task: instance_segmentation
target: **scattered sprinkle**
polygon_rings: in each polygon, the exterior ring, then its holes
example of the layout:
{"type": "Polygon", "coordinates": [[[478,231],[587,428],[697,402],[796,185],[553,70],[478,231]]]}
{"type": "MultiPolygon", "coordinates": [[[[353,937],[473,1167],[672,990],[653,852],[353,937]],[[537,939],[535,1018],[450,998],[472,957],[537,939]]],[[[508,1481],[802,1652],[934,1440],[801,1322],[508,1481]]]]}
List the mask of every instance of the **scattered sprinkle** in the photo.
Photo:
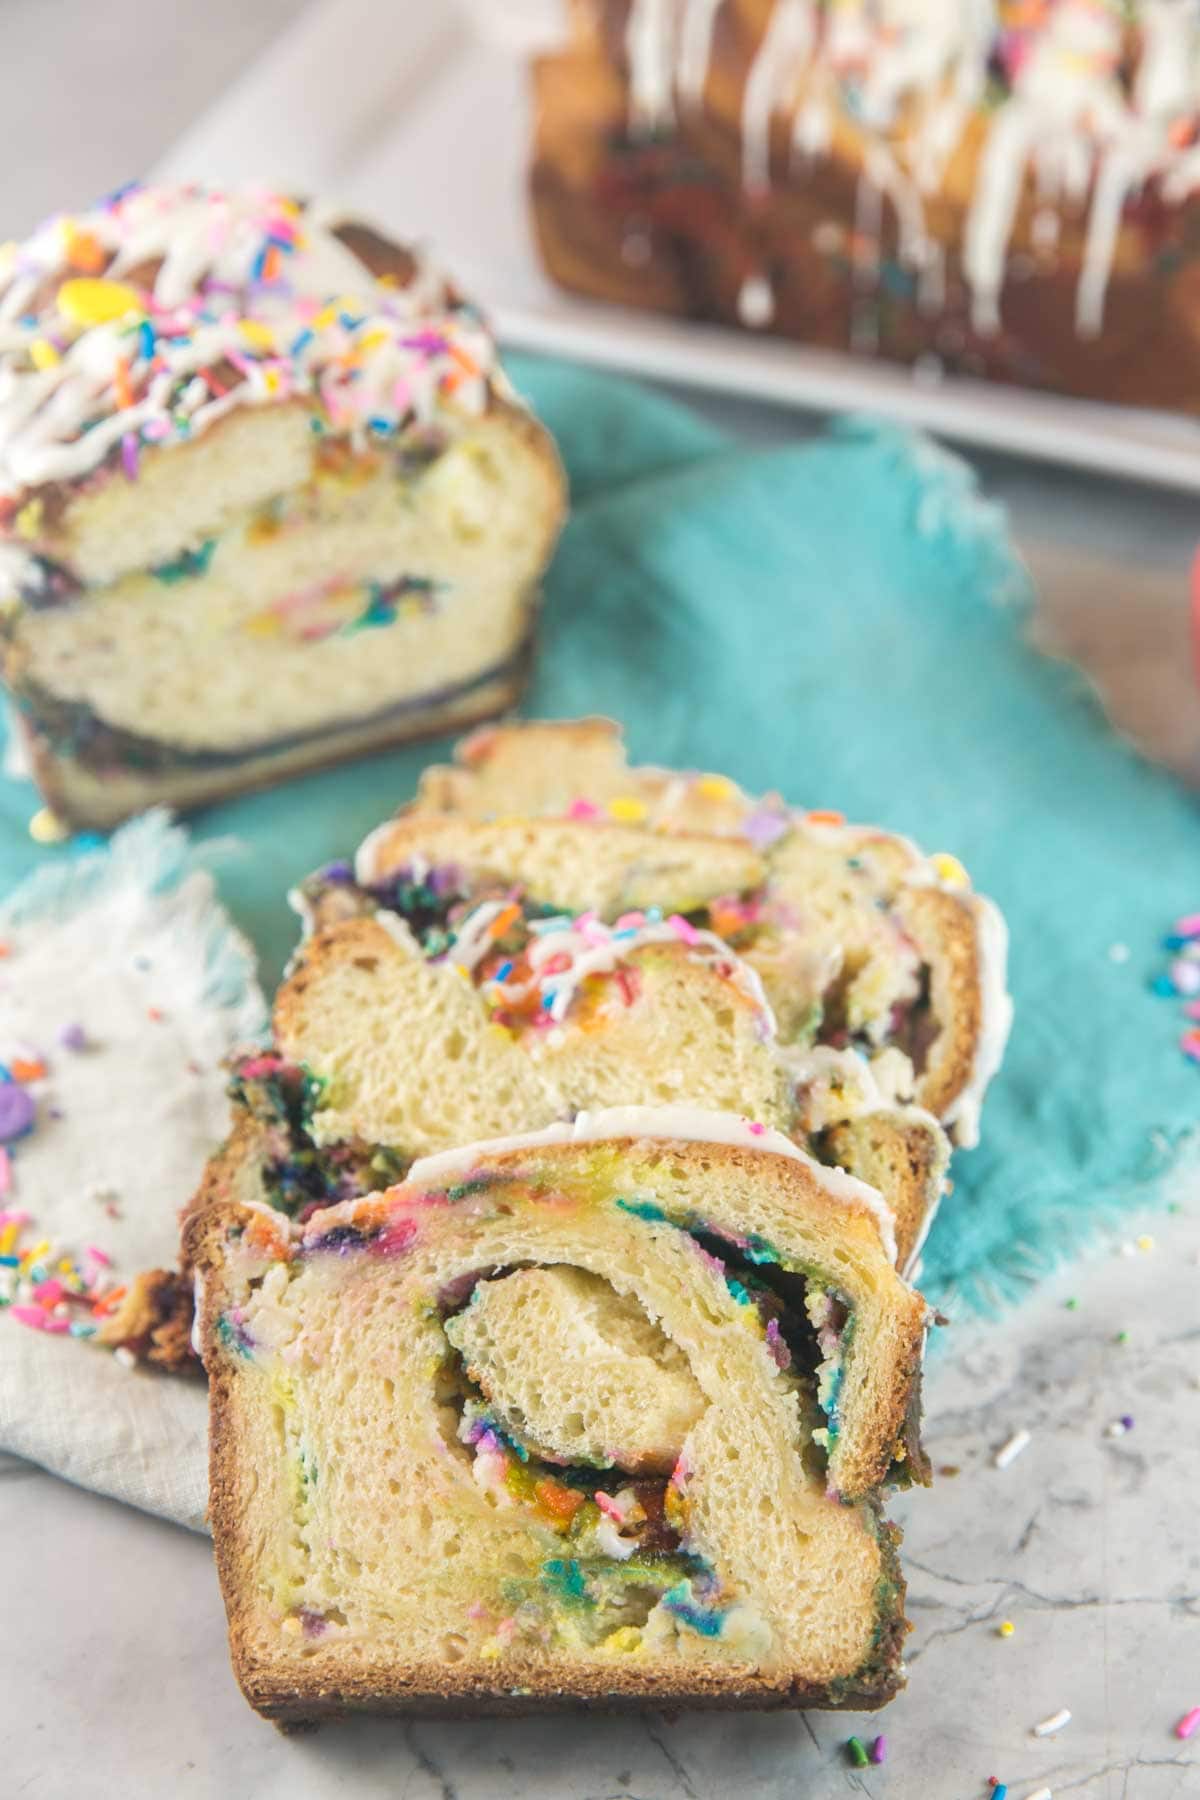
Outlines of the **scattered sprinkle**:
{"type": "Polygon", "coordinates": [[[1070,1722],[1071,1716],[1069,1709],[1063,1708],[1057,1712],[1035,1725],[1032,1729],[1032,1733],[1035,1737],[1042,1738],[1054,1735],[1062,1729],[1070,1722]]]}
{"type": "Polygon", "coordinates": [[[1116,1438],[1124,1435],[1134,1428],[1134,1418],[1130,1415],[1124,1415],[1109,1424],[1105,1429],[1105,1435],[1110,1438],[1116,1438]]]}
{"type": "Polygon", "coordinates": [[[1155,1248],[1155,1241],[1154,1237],[1148,1234],[1142,1234],[1136,1240],[1136,1246],[1137,1250],[1143,1253],[1147,1253],[1152,1252],[1155,1248]]]}
{"type": "Polygon", "coordinates": [[[998,1469],[1005,1469],[1026,1449],[1031,1440],[1031,1433],[1026,1429],[1021,1427],[995,1454],[993,1460],[994,1466],[998,1469]]]}
{"type": "Polygon", "coordinates": [[[43,807],[36,812],[29,821],[28,830],[29,835],[36,843],[49,844],[65,842],[72,835],[68,824],[48,807],[43,807]]]}
{"type": "Polygon", "coordinates": [[[83,1052],[88,1046],[88,1038],[84,1027],[77,1023],[71,1023],[61,1028],[58,1034],[58,1041],[61,1047],[73,1052],[83,1052]]]}
{"type": "Polygon", "coordinates": [[[1079,1302],[1077,1297],[1071,1297],[1065,1300],[1064,1305],[1067,1310],[1073,1310],[1077,1309],[1079,1302]]]}
{"type": "Polygon", "coordinates": [[[871,1749],[871,1762],[877,1765],[883,1764],[886,1759],[886,1738],[881,1735],[874,1739],[871,1749]]]}
{"type": "Polygon", "coordinates": [[[851,1762],[855,1767],[867,1767],[869,1759],[867,1750],[861,1739],[855,1735],[847,1740],[846,1748],[851,1762]]]}
{"type": "Polygon", "coordinates": [[[36,1120],[36,1104],[31,1094],[17,1081],[0,1081],[0,1143],[11,1143],[32,1131],[36,1120]]]}
{"type": "Polygon", "coordinates": [[[1113,1341],[1118,1345],[1122,1345],[1127,1343],[1129,1339],[1129,1334],[1127,1330],[1122,1330],[1115,1334],[1113,1341]]]}
{"type": "Polygon", "coordinates": [[[1190,1739],[1200,1725],[1200,1705],[1192,1708],[1179,1720],[1174,1729],[1175,1736],[1182,1740],[1190,1739]]]}
{"type": "Polygon", "coordinates": [[[993,1800],[1006,1800],[1008,1790],[1007,1785],[994,1776],[989,1778],[989,1784],[993,1791],[993,1800]]]}
{"type": "Polygon", "coordinates": [[[997,1634],[1002,1638],[1011,1638],[1015,1633],[1015,1624],[1010,1620],[1003,1620],[997,1628],[997,1634]]]}

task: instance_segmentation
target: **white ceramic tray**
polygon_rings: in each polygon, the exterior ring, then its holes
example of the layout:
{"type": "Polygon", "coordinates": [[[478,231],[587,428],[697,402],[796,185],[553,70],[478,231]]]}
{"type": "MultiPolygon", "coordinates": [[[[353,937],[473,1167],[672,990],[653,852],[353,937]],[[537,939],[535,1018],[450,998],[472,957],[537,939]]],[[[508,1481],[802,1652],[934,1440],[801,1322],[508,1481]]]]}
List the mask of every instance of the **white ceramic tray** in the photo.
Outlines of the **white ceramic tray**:
{"type": "Polygon", "coordinates": [[[570,299],[541,274],[528,229],[524,184],[529,118],[525,60],[536,44],[552,42],[559,28],[559,0],[318,0],[175,147],[155,175],[231,182],[260,178],[350,201],[402,235],[427,240],[468,287],[483,298],[504,342],[807,411],[869,410],[923,426],[956,441],[1200,493],[1200,421],[1027,393],[960,378],[925,381],[890,365],[570,299]]]}

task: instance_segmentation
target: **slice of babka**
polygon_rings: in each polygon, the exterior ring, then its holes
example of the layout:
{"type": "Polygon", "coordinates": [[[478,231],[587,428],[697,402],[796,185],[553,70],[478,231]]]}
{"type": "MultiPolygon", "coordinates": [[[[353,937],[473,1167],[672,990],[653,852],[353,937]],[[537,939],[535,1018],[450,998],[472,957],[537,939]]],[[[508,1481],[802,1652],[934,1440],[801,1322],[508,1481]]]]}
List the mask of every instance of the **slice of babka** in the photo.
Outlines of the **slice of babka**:
{"type": "Polygon", "coordinates": [[[460,744],[454,767],[432,767],[422,779],[417,804],[368,840],[360,854],[359,879],[378,882],[404,862],[413,811],[457,816],[495,831],[523,816],[552,818],[577,827],[578,841],[594,840],[592,863],[608,854],[601,846],[611,832],[642,834],[647,855],[683,855],[697,833],[738,843],[758,857],[761,874],[730,885],[691,916],[727,940],[758,971],[776,1014],[782,1041],[804,1050],[814,1045],[861,1050],[886,1090],[914,1100],[940,1119],[960,1146],[977,1142],[983,1096],[1002,1059],[1013,1012],[1006,987],[1007,932],[997,907],[972,890],[967,872],[952,854],[926,855],[904,836],[847,822],[838,812],[796,810],[774,793],[754,799],[725,776],[628,765],[618,726],[603,718],[487,727],[460,744]]]}
{"type": "Polygon", "coordinates": [[[564,511],[564,482],[551,439],[512,394],[481,316],[425,258],[335,210],[262,190],[228,192],[131,186],[91,211],[51,219],[24,244],[0,248],[0,658],[32,770],[53,810],[74,823],[103,827],[156,800],[181,807],[503,710],[520,692],[537,589],[564,511]]]}
{"type": "Polygon", "coordinates": [[[211,1392],[211,1515],[236,1675],[252,1705],[282,1723],[351,1710],[502,1712],[572,1704],[877,1707],[900,1686],[904,1586],[874,1488],[890,1472],[926,1478],[915,1430],[926,1305],[894,1272],[873,1206],[781,1140],[763,1149],[742,1120],[633,1109],[418,1162],[404,1185],[316,1213],[301,1227],[255,1202],[261,1165],[249,1141],[228,1159],[224,1201],[193,1217],[187,1247],[199,1278],[199,1334],[211,1392]]]}

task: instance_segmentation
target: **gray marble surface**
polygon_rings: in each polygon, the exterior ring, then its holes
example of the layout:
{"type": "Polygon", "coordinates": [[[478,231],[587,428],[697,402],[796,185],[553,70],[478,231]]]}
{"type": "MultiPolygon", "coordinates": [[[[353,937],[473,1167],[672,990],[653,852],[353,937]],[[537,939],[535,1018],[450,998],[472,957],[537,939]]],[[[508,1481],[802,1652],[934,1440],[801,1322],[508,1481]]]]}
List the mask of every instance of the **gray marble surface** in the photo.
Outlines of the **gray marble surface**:
{"type": "MultiPolygon", "coordinates": [[[[229,1674],[221,1609],[207,1543],[0,1457],[4,1658],[0,1670],[0,1796],[300,1800],[383,1795],[410,1800],[824,1800],[861,1793],[879,1800],[986,1800],[993,1774],[1020,1800],[1043,1788],[1092,1800],[1171,1800],[1200,1794],[1200,1734],[1184,1745],[1171,1728],[1200,1697],[1200,1183],[1175,1215],[1127,1224],[1125,1242],[1148,1229],[1156,1247],[1127,1255],[1110,1245],[1048,1282],[999,1326],[955,1323],[927,1373],[927,1436],[936,1467],[960,1471],[895,1507],[907,1530],[910,1687],[879,1720],[828,1716],[635,1717],[438,1725],[361,1722],[287,1740],[249,1713],[229,1674]],[[881,1731],[889,1743],[884,1766],[855,1771],[844,1752],[847,1736],[881,1731]],[[1023,1426],[1030,1445],[1005,1471],[993,1467],[993,1452],[1023,1426]],[[1066,1706],[1072,1721],[1053,1739],[1033,1738],[1031,1727],[1066,1706]],[[1128,1413],[1133,1431],[1110,1437],[1108,1426],[1128,1413]]],[[[137,0],[4,0],[0,7],[0,144],[8,174],[3,233],[24,230],[47,208],[126,178],[151,163],[259,46],[298,10],[297,0],[181,0],[151,9],[137,0]]],[[[1044,637],[1088,666],[1122,727],[1186,773],[1200,773],[1200,712],[1187,671],[1185,569],[1198,532],[1195,502],[996,458],[979,462],[989,491],[1006,501],[1042,590],[1044,637]]],[[[794,416],[718,401],[708,410],[755,441],[779,440],[803,428],[794,416]]]]}
{"type": "Polygon", "coordinates": [[[6,1662],[0,1693],[4,1795],[126,1800],[132,1795],[268,1800],[384,1795],[420,1800],[822,1800],[855,1793],[881,1800],[986,1800],[993,1774],[1020,1800],[1048,1785],[1057,1800],[1176,1800],[1200,1795],[1200,1736],[1180,1743],[1172,1727],[1200,1698],[1200,1304],[1200,1195],[1191,1194],[1177,1213],[1129,1221],[1122,1238],[1057,1274],[998,1326],[952,1323],[927,1370],[926,1438],[939,1476],[932,1490],[898,1501],[910,1588],[909,1687],[883,1715],[609,1717],[592,1712],[552,1720],[458,1723],[358,1721],[287,1739],[248,1711],[228,1671],[222,1614],[207,1542],[82,1492],[14,1461],[0,1468],[6,1662]],[[887,1736],[885,1764],[856,1770],[844,1750],[848,1736],[887,1736]],[[1002,1471],[993,1454],[1021,1427],[1031,1432],[1028,1449],[1002,1471]],[[1072,1719],[1056,1737],[1038,1740],[1031,1727],[1066,1706],[1072,1719]],[[1109,1427],[1126,1414],[1134,1428],[1114,1437],[1109,1427]]]}

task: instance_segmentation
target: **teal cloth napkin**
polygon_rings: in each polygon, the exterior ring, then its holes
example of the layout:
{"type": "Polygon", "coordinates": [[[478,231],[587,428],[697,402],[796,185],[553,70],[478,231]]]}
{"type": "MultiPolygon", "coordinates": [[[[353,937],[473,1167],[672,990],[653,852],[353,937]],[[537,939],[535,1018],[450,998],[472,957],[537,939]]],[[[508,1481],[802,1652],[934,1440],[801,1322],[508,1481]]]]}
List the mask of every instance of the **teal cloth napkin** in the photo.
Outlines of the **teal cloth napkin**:
{"type": "MultiPolygon", "coordinates": [[[[513,376],[558,437],[572,481],[573,512],[548,581],[538,669],[525,709],[533,717],[603,711],[624,722],[634,758],[725,771],[744,784],[910,833],[927,849],[953,849],[1010,919],[1016,1023],[1006,1063],[985,1104],[982,1147],[955,1157],[954,1185],[928,1246],[923,1284],[933,1299],[992,1307],[1159,1186],[1196,1122],[1200,1074],[1178,1051],[1178,1010],[1148,991],[1168,922],[1200,904],[1200,844],[1194,800],[1116,739],[1078,676],[1028,650],[1022,635],[1027,584],[998,512],[983,502],[962,462],[897,429],[849,421],[800,446],[754,452],[659,396],[619,379],[546,359],[512,358],[513,376]]],[[[316,864],[347,853],[384,814],[411,795],[421,766],[448,753],[447,740],[382,756],[210,810],[194,822],[199,840],[235,835],[246,848],[216,863],[221,896],[262,953],[266,984],[276,979],[296,934],[283,892],[316,864]]],[[[35,800],[28,786],[6,782],[0,801],[0,893],[39,861],[71,850],[38,850],[25,831],[35,800]]]]}

